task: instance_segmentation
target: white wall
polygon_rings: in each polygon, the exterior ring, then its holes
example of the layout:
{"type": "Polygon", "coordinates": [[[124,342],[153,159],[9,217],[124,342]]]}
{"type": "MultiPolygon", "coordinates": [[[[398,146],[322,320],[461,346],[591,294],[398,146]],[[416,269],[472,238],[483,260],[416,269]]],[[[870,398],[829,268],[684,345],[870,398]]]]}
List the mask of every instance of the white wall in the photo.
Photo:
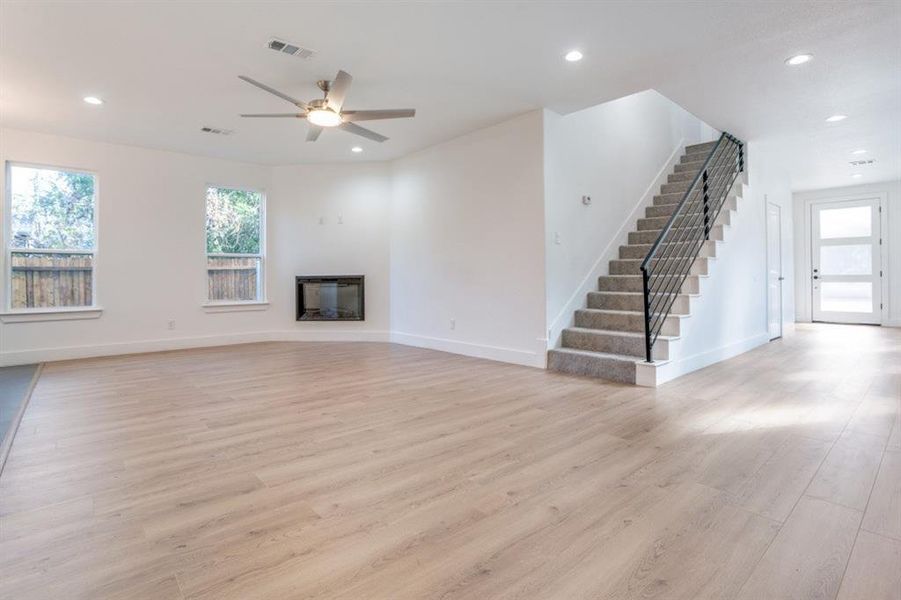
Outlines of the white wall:
{"type": "Polygon", "coordinates": [[[389,262],[390,170],[388,163],[363,163],[359,165],[312,165],[277,167],[272,170],[269,223],[272,269],[270,294],[273,312],[278,316],[280,328],[291,328],[302,339],[314,339],[318,335],[326,339],[357,339],[388,340],[389,320],[390,266],[389,262]],[[298,275],[365,275],[365,322],[298,322],[294,320],[294,277],[298,275]]]}
{"type": "Polygon", "coordinates": [[[543,220],[542,111],[535,111],[514,119],[461,137],[395,161],[391,238],[391,306],[392,338],[400,342],[541,367],[546,362],[543,220]]]}
{"type": "Polygon", "coordinates": [[[797,296],[796,315],[798,321],[807,322],[811,321],[811,293],[809,273],[810,249],[807,245],[809,238],[806,233],[810,226],[809,202],[823,200],[838,200],[864,196],[882,197],[886,201],[883,205],[883,224],[886,229],[882,232],[884,260],[883,264],[884,280],[884,325],[901,326],[901,181],[887,181],[887,182],[794,193],[795,227],[795,267],[799,275],[795,283],[795,292],[797,296]]]}
{"type": "Polygon", "coordinates": [[[585,307],[588,291],[596,290],[598,276],[608,274],[609,260],[617,257],[619,245],[626,243],[626,236],[664,182],[673,164],[678,161],[683,146],[713,139],[720,134],[676,104],[653,90],[649,90],[563,116],[545,110],[545,208],[547,284],[547,313],[549,346],[556,346],[562,329],[571,325],[575,309],[585,307]],[[588,207],[582,203],[582,195],[591,195],[592,201],[588,207]]]}
{"type": "MultiPolygon", "coordinates": [[[[0,324],[0,362],[9,363],[262,340],[387,340],[540,367],[545,365],[549,320],[562,329],[612,256],[644,204],[650,201],[682,144],[708,139],[713,130],[654,92],[647,92],[565,117],[539,110],[388,163],[268,167],[12,130],[0,130],[0,159],[82,168],[99,174],[98,302],[105,308],[100,319],[0,324]],[[204,189],[208,183],[263,189],[267,195],[269,307],[258,311],[210,313],[201,308],[205,298],[204,189]],[[366,274],[366,321],[358,323],[295,323],[293,278],[295,274],[366,274]],[[591,207],[581,205],[582,193],[594,197],[591,207]],[[554,232],[561,232],[561,245],[553,244],[554,232]]],[[[791,214],[787,178],[751,146],[750,173],[752,198],[744,200],[736,226],[740,233],[727,244],[710,289],[694,308],[698,348],[732,347],[766,331],[764,194],[780,203],[787,223],[791,214]]],[[[790,227],[786,243],[787,278],[792,267],[790,227]]],[[[788,296],[786,314],[794,314],[788,296]]]]}
{"type": "Polygon", "coordinates": [[[7,129],[0,131],[0,162],[17,161],[85,169],[97,173],[99,218],[96,299],[104,310],[99,319],[0,324],[0,362],[7,363],[272,339],[388,339],[388,259],[387,216],[390,190],[387,165],[316,166],[281,169],[7,129]],[[264,310],[207,314],[202,308],[206,293],[204,243],[205,189],[208,184],[257,188],[267,193],[269,307],[264,310]],[[293,277],[297,274],[330,268],[367,273],[367,321],[360,323],[294,323],[293,277]],[[343,211],[344,225],[335,224],[338,211],[343,211]],[[318,226],[319,215],[325,216],[326,225],[318,226]],[[175,320],[175,330],[168,330],[168,321],[175,320]]]}
{"type": "Polygon", "coordinates": [[[691,316],[683,320],[676,360],[665,366],[658,375],[658,381],[664,381],[736,355],[768,342],[767,311],[767,289],[766,206],[768,201],[778,204],[782,210],[782,266],[785,279],[783,287],[783,328],[786,335],[792,332],[793,298],[793,265],[791,181],[788,173],[775,161],[765,145],[750,141],[746,146],[748,153],[746,185],[742,185],[742,197],[725,232],[724,242],[717,245],[717,255],[710,268],[710,277],[701,278],[700,295],[691,300],[691,316]]]}

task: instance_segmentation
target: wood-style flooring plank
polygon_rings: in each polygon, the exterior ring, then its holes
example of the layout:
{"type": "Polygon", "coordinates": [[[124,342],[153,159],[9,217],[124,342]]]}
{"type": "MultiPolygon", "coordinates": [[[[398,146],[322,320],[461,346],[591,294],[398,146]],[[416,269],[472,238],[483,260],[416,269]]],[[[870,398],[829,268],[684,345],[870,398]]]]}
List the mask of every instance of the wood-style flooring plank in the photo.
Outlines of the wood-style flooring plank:
{"type": "Polygon", "coordinates": [[[838,600],[898,600],[901,596],[901,541],[890,539],[862,530],[859,534],[854,546],[851,556],[838,596],[838,600]]]}
{"type": "Polygon", "coordinates": [[[783,527],[743,587],[739,596],[740,600],[813,599],[833,599],[837,594],[845,567],[851,552],[862,514],[858,511],[805,496],[801,498],[783,527]]]}
{"type": "Polygon", "coordinates": [[[0,597],[22,599],[235,600],[315,598],[394,600],[633,598],[687,599],[835,598],[896,593],[893,564],[898,533],[898,406],[901,401],[901,331],[880,328],[801,325],[796,334],[651,390],[402,346],[370,343],[264,343],[46,364],[0,480],[0,597]]]}

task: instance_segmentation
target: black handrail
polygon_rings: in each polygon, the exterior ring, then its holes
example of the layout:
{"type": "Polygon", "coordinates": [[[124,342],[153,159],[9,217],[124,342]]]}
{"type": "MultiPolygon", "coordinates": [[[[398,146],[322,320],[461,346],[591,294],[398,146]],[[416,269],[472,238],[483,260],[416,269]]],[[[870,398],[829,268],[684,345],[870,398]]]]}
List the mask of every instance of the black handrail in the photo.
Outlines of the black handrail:
{"type": "Polygon", "coordinates": [[[744,171],[745,156],[744,143],[724,131],[689,186],[640,266],[643,283],[643,298],[645,329],[646,360],[652,363],[652,350],[682,286],[702,249],[738,175],[744,171]]]}

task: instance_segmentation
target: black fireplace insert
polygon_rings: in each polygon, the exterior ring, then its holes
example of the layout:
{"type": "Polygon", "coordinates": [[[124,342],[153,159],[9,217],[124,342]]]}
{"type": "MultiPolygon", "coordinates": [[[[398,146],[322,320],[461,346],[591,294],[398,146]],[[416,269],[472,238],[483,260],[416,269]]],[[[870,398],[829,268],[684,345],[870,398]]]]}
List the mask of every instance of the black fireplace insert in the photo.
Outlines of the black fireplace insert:
{"type": "Polygon", "coordinates": [[[296,276],[296,321],[364,321],[364,275],[355,276],[296,276]]]}

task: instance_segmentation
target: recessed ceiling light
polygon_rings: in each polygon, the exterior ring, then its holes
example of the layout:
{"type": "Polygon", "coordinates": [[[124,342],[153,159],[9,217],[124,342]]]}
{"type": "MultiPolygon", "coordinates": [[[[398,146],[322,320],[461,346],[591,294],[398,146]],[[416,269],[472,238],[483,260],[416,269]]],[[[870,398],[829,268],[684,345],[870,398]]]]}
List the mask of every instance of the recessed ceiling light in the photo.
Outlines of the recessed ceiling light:
{"type": "Polygon", "coordinates": [[[363,150],[363,148],[359,146],[355,146],[351,148],[351,151],[355,153],[361,153],[363,150]]]}
{"type": "Polygon", "coordinates": [[[848,117],[846,115],[838,114],[831,116],[826,119],[827,122],[838,122],[843,120],[847,118],[848,117]]]}
{"type": "Polygon", "coordinates": [[[103,104],[103,100],[97,97],[93,96],[88,96],[83,98],[84,102],[85,102],[92,105],[99,105],[103,104]]]}
{"type": "Polygon", "coordinates": [[[575,62],[579,61],[583,58],[583,54],[577,50],[570,50],[565,56],[565,60],[569,62],[575,62]]]}
{"type": "Polygon", "coordinates": [[[856,155],[862,155],[867,153],[867,150],[863,149],[856,149],[851,152],[851,154],[856,155]]]}
{"type": "Polygon", "coordinates": [[[862,174],[860,173],[854,173],[856,174],[852,174],[851,177],[857,179],[862,177],[862,174]]]}
{"type": "Polygon", "coordinates": [[[803,64],[809,62],[814,57],[810,54],[800,54],[791,57],[785,60],[785,64],[791,66],[795,66],[803,64]]]}

